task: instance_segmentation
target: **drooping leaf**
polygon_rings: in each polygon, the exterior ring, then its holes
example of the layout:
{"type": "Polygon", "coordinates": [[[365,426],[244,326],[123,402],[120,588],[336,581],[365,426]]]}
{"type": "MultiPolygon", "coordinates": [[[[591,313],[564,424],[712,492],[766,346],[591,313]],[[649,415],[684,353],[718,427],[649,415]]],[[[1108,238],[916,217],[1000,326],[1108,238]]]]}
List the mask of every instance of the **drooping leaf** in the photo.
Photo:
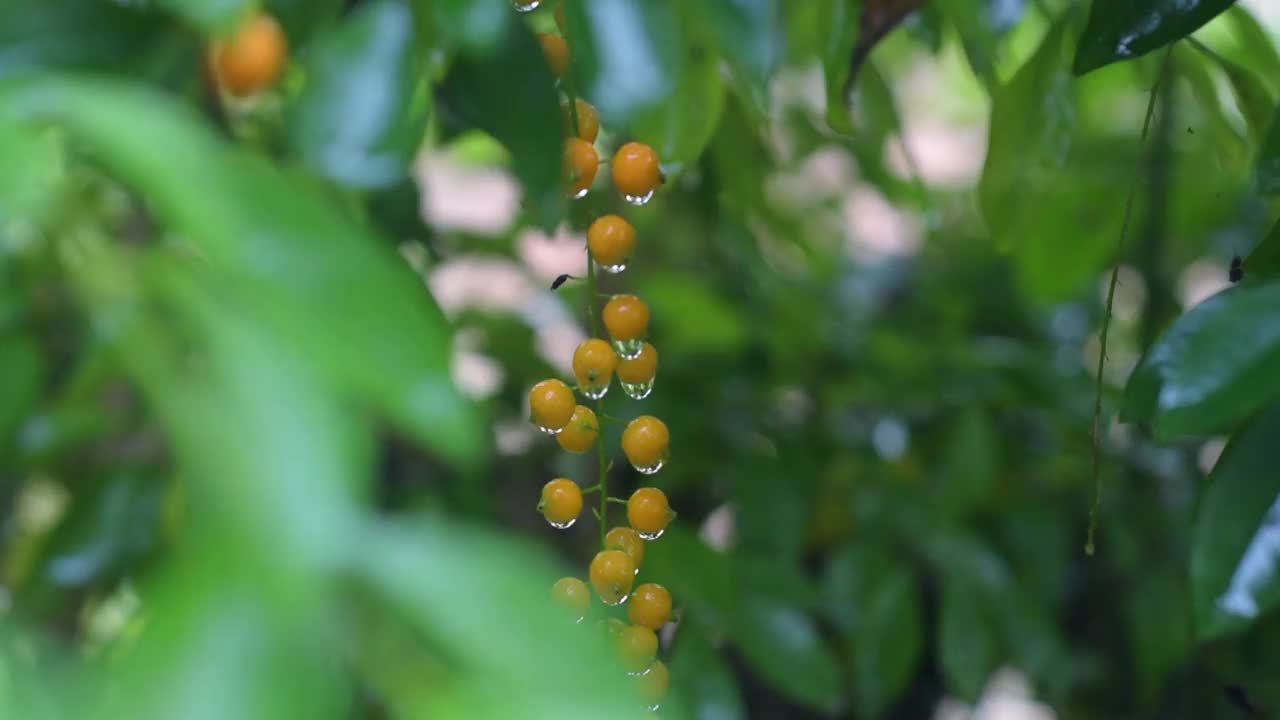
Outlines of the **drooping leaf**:
{"type": "Polygon", "coordinates": [[[689,6],[705,12],[716,35],[721,52],[732,69],[740,92],[756,120],[761,122],[768,113],[768,82],[779,61],[781,52],[781,3],[777,0],[715,0],[704,3],[690,3],[689,6]]]}
{"type": "Polygon", "coordinates": [[[1112,63],[1138,57],[1189,35],[1234,4],[1234,0],[1093,0],[1088,21],[1079,41],[1073,65],[1073,73],[1080,75],[1112,63]]]}
{"type": "MultiPolygon", "coordinates": [[[[820,58],[823,64],[827,122],[832,129],[843,134],[853,134],[854,126],[846,93],[853,76],[851,57],[858,46],[861,18],[860,5],[850,0],[822,0],[813,4],[818,9],[820,58]]],[[[869,52],[869,44],[863,52],[869,52]]]]}
{"type": "Polygon", "coordinates": [[[1271,283],[1231,288],[1207,299],[1176,320],[1153,346],[1133,374],[1126,389],[1125,418],[1151,422],[1156,437],[1167,440],[1186,435],[1221,431],[1265,404],[1280,388],[1280,321],[1273,310],[1280,301],[1280,283],[1271,283]]]}
{"type": "Polygon", "coordinates": [[[430,104],[421,51],[416,45],[409,7],[403,0],[381,0],[364,6],[308,47],[300,59],[306,79],[302,90],[289,107],[286,119],[290,146],[310,169],[341,184],[358,189],[386,188],[404,178],[422,140],[430,104]]]}
{"type": "Polygon", "coordinates": [[[1275,441],[1280,435],[1280,410],[1272,405],[1234,435],[1210,474],[1210,484],[1199,508],[1192,534],[1190,571],[1197,635],[1204,640],[1242,629],[1280,604],[1280,476],[1274,469],[1275,441]]]}
{"type": "Polygon", "coordinates": [[[567,202],[564,188],[560,108],[553,77],[535,37],[520,24],[512,24],[496,53],[480,55],[462,55],[455,60],[440,90],[444,112],[454,116],[467,126],[485,131],[502,143],[511,154],[514,174],[524,187],[526,209],[538,225],[550,231],[560,222],[566,212],[567,202]],[[521,112],[510,112],[513,107],[519,107],[521,112]]]}

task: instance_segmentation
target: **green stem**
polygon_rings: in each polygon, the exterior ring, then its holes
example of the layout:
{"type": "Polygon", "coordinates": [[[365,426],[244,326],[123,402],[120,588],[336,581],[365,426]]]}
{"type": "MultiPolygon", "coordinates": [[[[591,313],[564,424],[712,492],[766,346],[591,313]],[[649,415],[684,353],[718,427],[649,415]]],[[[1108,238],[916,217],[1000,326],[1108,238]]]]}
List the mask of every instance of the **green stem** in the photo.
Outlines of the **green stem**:
{"type": "Polygon", "coordinates": [[[1166,68],[1174,45],[1170,45],[1163,58],[1155,81],[1151,89],[1140,137],[1140,150],[1138,154],[1138,166],[1131,181],[1124,208],[1117,246],[1117,258],[1110,277],[1101,331],[1098,364],[1095,380],[1096,388],[1092,427],[1092,472],[1094,483],[1094,496],[1089,515],[1089,524],[1085,553],[1091,556],[1095,553],[1095,534],[1097,526],[1097,515],[1100,508],[1101,479],[1100,468],[1100,445],[1103,379],[1110,323],[1112,318],[1114,295],[1117,284],[1121,258],[1127,235],[1137,189],[1146,141],[1155,109],[1155,102],[1160,86],[1166,75],[1166,68]]]}
{"type": "Polygon", "coordinates": [[[619,504],[626,505],[627,501],[626,499],[609,496],[606,496],[607,502],[611,502],[619,504]]]}

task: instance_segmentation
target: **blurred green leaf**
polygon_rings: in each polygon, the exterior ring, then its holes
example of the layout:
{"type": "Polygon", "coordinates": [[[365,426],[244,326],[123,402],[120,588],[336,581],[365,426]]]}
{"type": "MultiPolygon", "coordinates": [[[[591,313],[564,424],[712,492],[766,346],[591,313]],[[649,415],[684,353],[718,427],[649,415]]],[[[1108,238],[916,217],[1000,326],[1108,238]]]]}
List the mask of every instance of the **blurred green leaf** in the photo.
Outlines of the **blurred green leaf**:
{"type": "Polygon", "coordinates": [[[1242,267],[1246,277],[1250,282],[1260,278],[1266,278],[1280,274],[1280,219],[1271,228],[1267,235],[1256,245],[1242,261],[1242,267]]]}
{"type": "Polygon", "coordinates": [[[430,18],[431,31],[448,45],[476,55],[486,55],[500,50],[500,43],[508,34],[513,14],[510,0],[413,0],[415,11],[420,18],[430,18]]]}
{"type": "Polygon", "coordinates": [[[861,714],[875,716],[883,712],[907,686],[920,660],[923,647],[923,613],[919,599],[919,590],[909,569],[884,549],[852,543],[839,550],[829,560],[824,578],[823,591],[828,611],[845,632],[845,647],[851,659],[853,699],[861,714]]]}
{"type": "Polygon", "coordinates": [[[742,597],[740,604],[739,624],[732,629],[733,638],[748,661],[781,693],[807,706],[831,711],[841,700],[841,684],[836,661],[810,616],[794,608],[759,595],[742,597]]]}
{"type": "Polygon", "coordinates": [[[161,507],[166,487],[158,478],[130,475],[118,475],[103,479],[96,492],[80,493],[71,511],[56,530],[47,547],[49,556],[43,568],[46,580],[58,586],[83,587],[101,579],[103,575],[116,571],[124,564],[137,559],[154,547],[157,539],[161,507]]]}
{"type": "MultiPolygon", "coordinates": [[[[171,25],[163,15],[98,0],[43,0],[34,3],[27,0],[0,0],[0,78],[17,70],[39,67],[75,68],[111,71],[134,69],[141,65],[140,51],[150,48],[161,42],[161,34],[175,36],[171,25]]],[[[190,39],[178,37],[184,43],[190,39]]]]}
{"type": "Polygon", "coordinates": [[[967,702],[974,703],[982,693],[988,679],[998,667],[1000,660],[999,637],[989,617],[990,608],[973,589],[964,582],[948,582],[943,588],[940,611],[937,654],[948,689],[967,702]]]}
{"type": "Polygon", "coordinates": [[[1077,114],[1073,83],[1065,64],[1070,45],[1069,36],[1072,23],[1068,16],[1058,20],[1045,36],[1036,52],[1008,82],[993,91],[987,154],[977,191],[979,204],[997,247],[1012,249],[1047,241],[1032,231],[1041,220],[1048,198],[1033,200],[1028,198],[1055,192],[1072,151],[1077,114]]]}
{"type": "Polygon", "coordinates": [[[950,515],[961,515],[971,510],[985,500],[993,487],[999,463],[999,448],[997,434],[986,414],[981,409],[971,409],[961,414],[954,422],[943,459],[939,502],[943,510],[950,515]]]}
{"type": "Polygon", "coordinates": [[[513,172],[525,189],[524,204],[535,224],[549,231],[555,228],[566,212],[567,202],[564,186],[560,107],[553,77],[536,40],[522,25],[512,24],[497,53],[480,56],[461,55],[454,62],[440,90],[444,111],[453,114],[469,127],[484,130],[506,146],[513,159],[513,172]],[[513,107],[521,108],[519,113],[510,112],[513,107]]]}
{"type": "Polygon", "coordinates": [[[173,12],[207,32],[214,33],[222,33],[232,29],[238,19],[251,9],[253,5],[250,0],[159,0],[161,4],[167,7],[173,12]]]}
{"type": "Polygon", "coordinates": [[[14,448],[14,440],[19,426],[38,400],[45,375],[44,365],[39,348],[31,339],[20,335],[0,336],[0,451],[11,452],[14,448]]]}
{"type": "Polygon", "coordinates": [[[831,129],[839,133],[850,135],[856,132],[845,91],[849,79],[851,54],[857,41],[861,7],[855,0],[818,0],[813,4],[818,13],[820,39],[818,45],[824,72],[824,81],[826,100],[826,117],[831,129]]]}
{"type": "MultiPolygon", "coordinates": [[[[563,0],[575,82],[580,93],[597,107],[602,123],[622,133],[645,111],[658,112],[663,105],[673,101],[691,50],[687,27],[682,26],[680,8],[674,0],[563,0]]],[[[700,52],[708,56],[714,48],[703,45],[700,52]]],[[[699,61],[715,64],[707,57],[699,61]]]]}
{"type": "Polygon", "coordinates": [[[1239,109],[1246,122],[1250,138],[1256,143],[1260,143],[1268,127],[1275,104],[1271,91],[1263,81],[1251,70],[1211,51],[1207,51],[1208,55],[1220,66],[1227,76],[1239,109]]]}
{"type": "Polygon", "coordinates": [[[736,720],[746,717],[746,709],[731,671],[712,644],[708,634],[695,617],[681,621],[669,667],[672,677],[673,691],[683,695],[694,720],[736,720]]]}
{"type": "Polygon", "coordinates": [[[1021,15],[1024,4],[1020,2],[992,2],[988,0],[939,0],[935,3],[945,20],[955,28],[971,68],[976,76],[986,82],[993,82],[1000,37],[1021,15]]]}
{"type": "Polygon", "coordinates": [[[1243,51],[1243,57],[1265,78],[1280,78],[1280,52],[1272,38],[1249,9],[1238,3],[1233,5],[1223,13],[1223,17],[1243,51]]]}
{"type": "Polygon", "coordinates": [[[1170,670],[1182,663],[1191,649],[1191,607],[1185,579],[1181,572],[1174,573],[1161,568],[1155,568],[1131,579],[1136,587],[1129,597],[1128,618],[1134,660],[1138,675],[1138,696],[1149,700],[1155,698],[1170,670]]]}
{"type": "Polygon", "coordinates": [[[128,84],[46,75],[0,84],[0,113],[58,124],[91,149],[95,157],[133,187],[145,191],[157,216],[192,242],[210,270],[255,300],[255,307],[281,335],[307,349],[308,359],[355,399],[380,409],[422,442],[459,465],[474,466],[482,457],[488,434],[475,408],[453,388],[449,374],[449,329],[439,309],[404,262],[389,247],[340,211],[332,202],[270,166],[261,158],[223,144],[195,117],[159,95],[128,84]],[[190,184],[190,157],[202,158],[202,183],[190,184]],[[183,153],[153,153],[156,147],[183,148],[183,153]]]}
{"type": "Polygon", "coordinates": [[[261,5],[276,17],[284,28],[289,41],[293,46],[304,48],[314,35],[338,19],[347,4],[345,0],[264,0],[261,5]]]}
{"type": "Polygon", "coordinates": [[[739,314],[724,299],[713,293],[706,283],[693,276],[662,274],[646,278],[638,291],[654,311],[655,327],[660,327],[661,351],[670,352],[674,355],[703,353],[730,354],[739,351],[746,339],[746,329],[739,314]]]}
{"type": "Polygon", "coordinates": [[[1154,345],[1131,376],[1126,390],[1125,415],[1129,420],[1150,421],[1156,437],[1164,439],[1223,430],[1264,404],[1280,389],[1280,320],[1273,311],[1280,301],[1280,283],[1230,288],[1204,301],[1177,319],[1154,345]]]}
{"type": "Polygon", "coordinates": [[[658,154],[664,170],[671,175],[681,173],[698,159],[716,129],[724,103],[724,90],[720,67],[711,47],[689,32],[690,24],[681,25],[686,36],[679,77],[672,96],[662,104],[636,113],[631,122],[631,138],[651,145],[658,154]]]}
{"type": "Polygon", "coordinates": [[[718,39],[720,50],[732,69],[741,95],[757,123],[764,122],[769,112],[769,81],[778,62],[781,51],[781,3],[777,0],[713,0],[709,2],[689,4],[695,9],[706,13],[718,39]]]}
{"type": "Polygon", "coordinates": [[[21,219],[29,222],[38,221],[55,201],[55,191],[64,177],[64,150],[56,133],[33,130],[14,122],[0,120],[0,157],[4,158],[5,172],[0,174],[0,216],[11,222],[21,219]]]}
{"type": "Polygon", "coordinates": [[[360,189],[385,188],[404,178],[424,135],[430,103],[421,51],[415,45],[409,6],[401,0],[381,0],[364,6],[345,19],[343,24],[307,47],[300,60],[306,79],[302,91],[289,105],[287,120],[289,145],[309,168],[341,184],[360,189]]]}
{"type": "Polygon", "coordinates": [[[1208,117],[1210,123],[1208,133],[1216,155],[1227,169],[1235,173],[1243,174],[1252,158],[1252,152],[1245,137],[1237,130],[1235,124],[1229,119],[1219,91],[1216,78],[1210,71],[1210,59],[1184,44],[1175,46],[1173,59],[1178,75],[1189,84],[1197,105],[1208,117]]]}
{"type": "Polygon", "coordinates": [[[1210,484],[1199,507],[1191,539],[1190,574],[1197,636],[1208,640],[1243,628],[1280,604],[1280,475],[1274,471],[1275,438],[1280,437],[1280,409],[1272,405],[1234,435],[1210,474],[1210,484]]]}
{"type": "Polygon", "coordinates": [[[1112,63],[1138,57],[1189,35],[1232,5],[1235,0],[1093,0],[1087,24],[1081,36],[1073,65],[1073,73],[1080,75],[1112,63]]]}
{"type": "Polygon", "coordinates": [[[1256,177],[1256,184],[1258,192],[1268,194],[1280,194],[1280,109],[1278,107],[1271,120],[1266,134],[1263,139],[1257,162],[1256,177]]]}

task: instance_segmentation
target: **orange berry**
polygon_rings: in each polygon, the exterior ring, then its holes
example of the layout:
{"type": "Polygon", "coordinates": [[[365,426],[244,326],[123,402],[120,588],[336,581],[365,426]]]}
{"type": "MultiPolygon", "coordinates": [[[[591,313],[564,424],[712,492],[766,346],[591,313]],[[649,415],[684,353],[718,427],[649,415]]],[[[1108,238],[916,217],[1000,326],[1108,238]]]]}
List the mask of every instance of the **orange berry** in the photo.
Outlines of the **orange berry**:
{"type": "Polygon", "coordinates": [[[653,583],[646,583],[637,587],[628,602],[627,612],[629,620],[634,624],[646,627],[656,631],[664,624],[671,619],[672,605],[672,599],[668,590],[661,585],[653,583]]]}
{"type": "MultiPolygon", "coordinates": [[[[598,113],[594,107],[580,98],[575,101],[578,124],[576,136],[590,143],[594,143],[597,138],[600,126],[598,113]]],[[[575,136],[573,129],[573,118],[567,103],[562,106],[562,117],[566,136],[575,136]]]]}
{"type": "Polygon", "coordinates": [[[651,709],[655,708],[662,701],[669,687],[670,677],[668,668],[661,660],[655,659],[644,674],[635,679],[643,699],[648,702],[651,709]]]}
{"type": "Polygon", "coordinates": [[[654,379],[658,364],[658,355],[656,349],[647,342],[642,345],[641,353],[637,357],[630,359],[620,359],[616,371],[619,380],[629,384],[639,384],[648,382],[654,379]]]}
{"type": "Polygon", "coordinates": [[[565,143],[564,161],[569,195],[575,198],[585,195],[595,178],[599,164],[599,157],[593,145],[579,137],[571,137],[565,143]]]}
{"type": "Polygon", "coordinates": [[[645,539],[655,539],[662,533],[676,514],[671,510],[666,496],[661,490],[651,487],[645,487],[636,490],[627,501],[627,515],[629,524],[645,539]]]}
{"type": "Polygon", "coordinates": [[[658,639],[654,631],[647,627],[636,625],[631,625],[622,629],[615,637],[615,643],[618,654],[624,668],[629,672],[636,674],[643,672],[655,659],[658,648],[658,639]]]}
{"type": "Polygon", "coordinates": [[[567,528],[575,522],[583,507],[583,499],[580,487],[571,480],[563,478],[557,478],[544,485],[537,509],[552,526],[562,529],[567,528]]]}
{"type": "Polygon", "coordinates": [[[605,545],[607,549],[621,550],[631,558],[638,571],[644,556],[644,541],[633,528],[619,526],[609,530],[605,538],[605,545]]]}
{"type": "Polygon", "coordinates": [[[608,605],[617,605],[625,600],[631,589],[635,574],[635,564],[625,552],[618,550],[605,550],[596,554],[589,566],[589,576],[591,584],[602,601],[608,605]]]}
{"type": "Polygon", "coordinates": [[[632,253],[635,242],[635,229],[628,221],[618,215],[610,214],[598,218],[587,228],[587,244],[592,257],[601,267],[614,268],[625,265],[632,253]]]}
{"type": "Polygon", "coordinates": [[[587,451],[595,441],[599,432],[599,426],[595,413],[589,408],[579,404],[575,409],[571,420],[556,436],[557,441],[561,448],[571,453],[582,453],[587,451]]]}
{"type": "Polygon", "coordinates": [[[214,65],[214,74],[228,93],[238,97],[246,97],[266,88],[275,82],[283,69],[288,53],[288,43],[283,29],[273,17],[264,13],[258,13],[247,18],[228,39],[214,43],[211,54],[214,65]]]}
{"type": "Polygon", "coordinates": [[[574,614],[575,619],[581,620],[585,615],[588,609],[590,601],[590,592],[585,583],[576,577],[562,577],[552,587],[552,598],[560,605],[574,614]]]}
{"type": "Polygon", "coordinates": [[[623,195],[631,197],[644,197],[656,189],[663,179],[657,154],[649,145],[636,142],[627,142],[617,149],[613,158],[611,171],[615,186],[623,195]]]}
{"type": "Polygon", "coordinates": [[[574,374],[580,390],[590,398],[597,399],[603,396],[608,390],[618,358],[612,347],[606,341],[596,338],[590,338],[579,344],[574,353],[572,363],[574,374]]]}
{"type": "Polygon", "coordinates": [[[529,397],[531,418],[533,422],[545,431],[553,433],[558,432],[570,422],[577,404],[571,388],[559,379],[547,379],[538,383],[530,390],[529,397]]]}
{"type": "Polygon", "coordinates": [[[657,472],[665,462],[668,455],[669,431],[662,421],[653,416],[643,415],[630,421],[623,432],[621,440],[622,449],[631,464],[639,471],[645,474],[651,474],[657,472]]]}
{"type": "Polygon", "coordinates": [[[567,68],[570,60],[569,47],[561,36],[548,33],[539,33],[537,37],[554,77],[559,78],[567,68]]]}
{"type": "Polygon", "coordinates": [[[638,296],[627,294],[620,294],[612,297],[605,306],[602,314],[603,322],[611,337],[616,341],[627,341],[641,338],[647,331],[650,315],[647,305],[638,296]]]}

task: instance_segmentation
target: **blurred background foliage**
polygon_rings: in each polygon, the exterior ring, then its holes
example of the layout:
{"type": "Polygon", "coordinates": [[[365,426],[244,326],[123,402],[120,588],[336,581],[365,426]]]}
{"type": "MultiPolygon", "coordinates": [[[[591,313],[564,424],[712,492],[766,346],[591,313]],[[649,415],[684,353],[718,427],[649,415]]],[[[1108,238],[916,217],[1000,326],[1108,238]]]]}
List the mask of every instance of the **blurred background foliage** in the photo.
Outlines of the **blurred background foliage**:
{"type": "MultiPolygon", "coordinates": [[[[1280,433],[1280,231],[1271,230],[1280,184],[1280,18],[1269,2],[1048,0],[564,0],[575,88],[601,112],[604,150],[631,138],[654,145],[670,179],[652,203],[628,212],[639,230],[638,254],[621,282],[650,302],[662,368],[647,408],[672,428],[673,460],[657,478],[681,516],[641,570],[673,589],[681,621],[665,638],[674,684],[663,717],[1206,718],[1280,705],[1280,485],[1270,445],[1280,433]],[[1110,267],[1118,264],[1102,389],[1097,553],[1083,552],[1094,488],[1090,429],[1110,267]],[[1245,279],[1229,289],[1228,268],[1238,254],[1245,279]]],[[[638,718],[630,687],[607,671],[596,636],[565,625],[545,604],[551,580],[590,557],[591,528],[555,534],[532,511],[538,487],[554,474],[588,479],[588,461],[563,456],[525,422],[524,390],[547,374],[564,376],[583,327],[584,288],[547,288],[559,273],[581,273],[584,210],[622,207],[604,186],[571,208],[560,188],[562,118],[554,82],[531,31],[554,31],[551,5],[518,15],[506,0],[266,0],[292,45],[281,86],[249,101],[218,97],[203,73],[204,48],[258,4],[246,0],[0,0],[0,718],[638,718]]],[[[618,466],[609,482],[622,495],[639,479],[618,466]]],[[[605,406],[619,418],[639,412],[615,392],[605,406]]]]}

